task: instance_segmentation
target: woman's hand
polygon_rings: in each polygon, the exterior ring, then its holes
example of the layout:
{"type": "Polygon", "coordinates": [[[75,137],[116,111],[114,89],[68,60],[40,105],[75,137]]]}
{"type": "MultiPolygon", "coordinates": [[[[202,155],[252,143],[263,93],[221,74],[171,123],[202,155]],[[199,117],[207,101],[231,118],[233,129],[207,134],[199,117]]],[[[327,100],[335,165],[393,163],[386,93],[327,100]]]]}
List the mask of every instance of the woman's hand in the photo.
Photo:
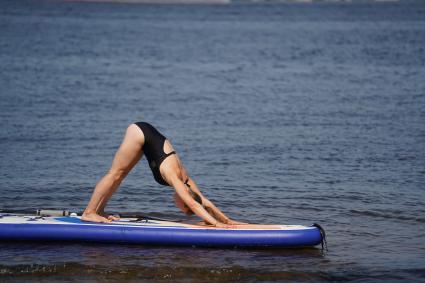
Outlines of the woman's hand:
{"type": "Polygon", "coordinates": [[[246,225],[250,223],[248,223],[236,221],[229,219],[227,222],[227,224],[234,225],[246,225]]]}
{"type": "Polygon", "coordinates": [[[219,222],[218,222],[212,226],[215,226],[213,227],[219,228],[223,228],[228,229],[237,228],[237,226],[235,225],[230,224],[226,224],[219,222]]]}

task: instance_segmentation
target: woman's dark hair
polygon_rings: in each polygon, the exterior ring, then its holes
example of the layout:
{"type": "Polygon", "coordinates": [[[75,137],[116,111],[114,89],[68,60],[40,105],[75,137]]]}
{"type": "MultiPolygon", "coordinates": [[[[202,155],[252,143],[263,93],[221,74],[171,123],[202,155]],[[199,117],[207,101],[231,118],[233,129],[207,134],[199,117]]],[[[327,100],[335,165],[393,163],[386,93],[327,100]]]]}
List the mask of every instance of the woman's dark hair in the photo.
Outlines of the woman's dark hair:
{"type": "Polygon", "coordinates": [[[202,198],[198,195],[200,194],[198,194],[190,189],[189,188],[190,195],[191,193],[192,198],[200,204],[202,205],[202,198]]]}

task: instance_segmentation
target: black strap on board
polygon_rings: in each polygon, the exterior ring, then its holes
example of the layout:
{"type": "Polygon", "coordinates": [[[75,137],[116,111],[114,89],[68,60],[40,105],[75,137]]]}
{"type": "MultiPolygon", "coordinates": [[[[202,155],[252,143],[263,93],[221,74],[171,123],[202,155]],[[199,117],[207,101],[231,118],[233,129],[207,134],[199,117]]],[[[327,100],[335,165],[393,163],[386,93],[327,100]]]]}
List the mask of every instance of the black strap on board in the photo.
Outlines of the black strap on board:
{"type": "Polygon", "coordinates": [[[312,223],[314,224],[311,226],[317,227],[319,229],[321,236],[322,240],[321,238],[321,243],[322,251],[328,251],[326,237],[326,233],[323,227],[320,225],[316,223],[312,223]]]}

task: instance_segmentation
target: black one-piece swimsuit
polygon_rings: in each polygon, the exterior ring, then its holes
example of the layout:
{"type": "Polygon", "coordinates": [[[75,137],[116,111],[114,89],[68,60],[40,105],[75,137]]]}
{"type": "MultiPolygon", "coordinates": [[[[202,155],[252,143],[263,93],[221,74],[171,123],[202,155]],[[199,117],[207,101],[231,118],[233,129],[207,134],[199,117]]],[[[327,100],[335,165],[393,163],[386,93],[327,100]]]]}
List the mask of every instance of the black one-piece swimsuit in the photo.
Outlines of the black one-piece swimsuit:
{"type": "Polygon", "coordinates": [[[160,184],[166,186],[170,185],[165,181],[161,175],[160,170],[160,165],[167,157],[177,153],[173,151],[168,154],[164,152],[163,148],[166,138],[156,129],[150,124],[145,122],[136,122],[135,124],[141,129],[143,133],[145,138],[145,142],[143,148],[144,153],[147,159],[155,180],[160,184]]]}

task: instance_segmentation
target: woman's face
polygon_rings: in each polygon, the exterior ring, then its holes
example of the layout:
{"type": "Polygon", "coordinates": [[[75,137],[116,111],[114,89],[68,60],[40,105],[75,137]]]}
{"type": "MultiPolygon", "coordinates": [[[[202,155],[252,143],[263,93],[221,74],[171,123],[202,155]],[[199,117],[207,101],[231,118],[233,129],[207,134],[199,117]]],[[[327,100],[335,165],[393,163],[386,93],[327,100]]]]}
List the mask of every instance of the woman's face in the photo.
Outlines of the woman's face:
{"type": "Polygon", "coordinates": [[[174,193],[174,200],[176,207],[178,207],[181,211],[187,215],[191,215],[193,214],[192,210],[188,207],[178,195],[177,193],[174,193]]]}

